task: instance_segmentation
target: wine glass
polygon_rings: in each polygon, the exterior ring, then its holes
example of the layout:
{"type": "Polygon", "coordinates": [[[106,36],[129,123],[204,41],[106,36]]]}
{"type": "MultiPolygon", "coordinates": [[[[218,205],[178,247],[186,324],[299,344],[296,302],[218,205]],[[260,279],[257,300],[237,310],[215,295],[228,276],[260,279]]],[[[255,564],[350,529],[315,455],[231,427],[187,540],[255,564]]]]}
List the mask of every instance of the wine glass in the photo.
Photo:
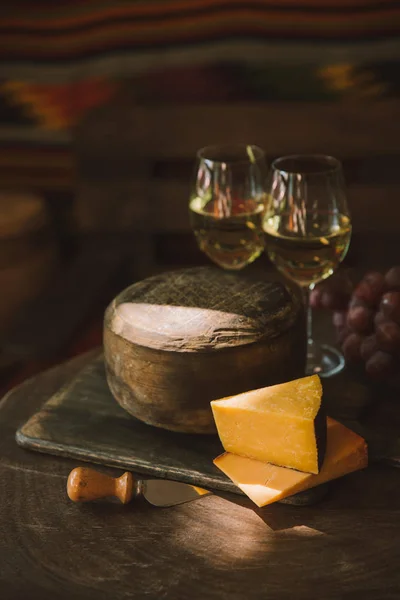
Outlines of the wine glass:
{"type": "Polygon", "coordinates": [[[214,262],[225,269],[232,270],[239,270],[255,260],[264,251],[264,236],[262,227],[266,196],[265,189],[267,170],[264,151],[257,146],[242,144],[208,146],[198,151],[194,181],[192,187],[189,205],[191,223],[200,249],[214,262]]]}
{"type": "Polygon", "coordinates": [[[264,218],[265,244],[268,256],[278,269],[288,278],[299,285],[303,295],[307,318],[307,374],[315,373],[327,377],[339,372],[344,367],[344,358],[336,349],[325,344],[321,345],[312,339],[312,315],[309,299],[310,292],[318,282],[327,278],[335,271],[346,255],[350,242],[352,227],[346,199],[344,179],[341,162],[334,157],[322,155],[293,155],[279,158],[272,163],[268,184],[268,194],[264,218]]]}

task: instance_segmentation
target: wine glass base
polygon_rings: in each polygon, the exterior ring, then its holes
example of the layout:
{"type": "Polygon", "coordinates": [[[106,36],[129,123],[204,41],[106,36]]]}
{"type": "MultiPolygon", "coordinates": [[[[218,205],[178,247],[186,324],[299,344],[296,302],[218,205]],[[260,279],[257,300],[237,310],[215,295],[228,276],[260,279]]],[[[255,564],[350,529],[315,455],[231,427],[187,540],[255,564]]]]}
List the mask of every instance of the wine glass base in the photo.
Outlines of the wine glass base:
{"type": "Polygon", "coordinates": [[[330,377],[339,373],[345,367],[345,361],[343,355],[338,350],[331,346],[323,344],[320,347],[319,359],[317,363],[313,360],[313,356],[308,356],[306,371],[308,375],[317,374],[321,377],[324,378],[330,377]]]}

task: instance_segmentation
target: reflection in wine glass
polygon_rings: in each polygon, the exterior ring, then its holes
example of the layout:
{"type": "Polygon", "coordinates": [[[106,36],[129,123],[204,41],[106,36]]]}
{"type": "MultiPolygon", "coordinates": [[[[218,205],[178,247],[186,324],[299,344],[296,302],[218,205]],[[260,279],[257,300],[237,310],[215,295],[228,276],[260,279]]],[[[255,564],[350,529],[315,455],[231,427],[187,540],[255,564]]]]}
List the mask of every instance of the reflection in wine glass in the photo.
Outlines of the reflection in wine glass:
{"type": "Polygon", "coordinates": [[[326,345],[321,346],[312,339],[312,315],[309,303],[309,294],[318,282],[330,276],[336,269],[347,253],[351,236],[351,222],[346,199],[344,180],[341,163],[333,157],[321,155],[295,155],[280,158],[274,161],[270,172],[264,224],[266,250],[271,260],[282,273],[301,287],[307,312],[307,333],[308,339],[307,362],[307,372],[328,376],[333,375],[344,367],[344,359],[337,350],[326,345]]]}
{"type": "Polygon", "coordinates": [[[197,154],[196,170],[189,205],[191,222],[200,249],[214,262],[225,269],[238,270],[255,260],[264,250],[264,238],[262,223],[265,204],[265,183],[267,168],[263,150],[256,146],[241,144],[212,146],[201,149],[197,154]]]}

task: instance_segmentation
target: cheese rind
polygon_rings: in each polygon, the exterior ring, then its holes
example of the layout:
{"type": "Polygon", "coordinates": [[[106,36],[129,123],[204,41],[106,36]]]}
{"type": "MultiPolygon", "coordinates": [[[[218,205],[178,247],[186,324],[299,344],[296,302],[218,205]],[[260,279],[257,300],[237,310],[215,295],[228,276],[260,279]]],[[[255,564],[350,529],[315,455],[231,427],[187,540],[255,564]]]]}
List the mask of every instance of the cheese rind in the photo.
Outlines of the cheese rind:
{"type": "Polygon", "coordinates": [[[235,454],[285,467],[288,467],[309,473],[318,473],[325,455],[326,441],[326,418],[322,403],[322,384],[317,374],[281,384],[259,389],[211,402],[211,406],[218,433],[225,451],[235,454]]]}
{"type": "Polygon", "coordinates": [[[223,454],[214,460],[214,464],[223,472],[259,507],[267,505],[292,495],[366,467],[368,463],[368,455],[366,442],[363,438],[335,420],[327,417],[327,445],[325,461],[319,474],[313,475],[228,453],[223,454]]]}

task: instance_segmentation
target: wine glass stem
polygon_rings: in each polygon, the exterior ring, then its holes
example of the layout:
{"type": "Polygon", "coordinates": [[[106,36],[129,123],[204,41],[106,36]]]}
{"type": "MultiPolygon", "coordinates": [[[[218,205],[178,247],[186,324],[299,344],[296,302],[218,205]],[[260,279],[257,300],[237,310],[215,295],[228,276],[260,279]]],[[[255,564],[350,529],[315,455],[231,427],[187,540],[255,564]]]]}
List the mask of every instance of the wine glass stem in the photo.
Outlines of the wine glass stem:
{"type": "Polygon", "coordinates": [[[306,325],[307,341],[312,343],[312,309],[310,303],[310,293],[313,287],[303,286],[301,288],[302,293],[305,312],[306,318],[306,325]]]}
{"type": "Polygon", "coordinates": [[[313,329],[312,308],[310,304],[310,294],[315,285],[301,287],[303,298],[306,320],[307,350],[307,357],[306,372],[310,374],[313,373],[318,372],[321,359],[321,350],[318,344],[313,340],[313,329]]]}

